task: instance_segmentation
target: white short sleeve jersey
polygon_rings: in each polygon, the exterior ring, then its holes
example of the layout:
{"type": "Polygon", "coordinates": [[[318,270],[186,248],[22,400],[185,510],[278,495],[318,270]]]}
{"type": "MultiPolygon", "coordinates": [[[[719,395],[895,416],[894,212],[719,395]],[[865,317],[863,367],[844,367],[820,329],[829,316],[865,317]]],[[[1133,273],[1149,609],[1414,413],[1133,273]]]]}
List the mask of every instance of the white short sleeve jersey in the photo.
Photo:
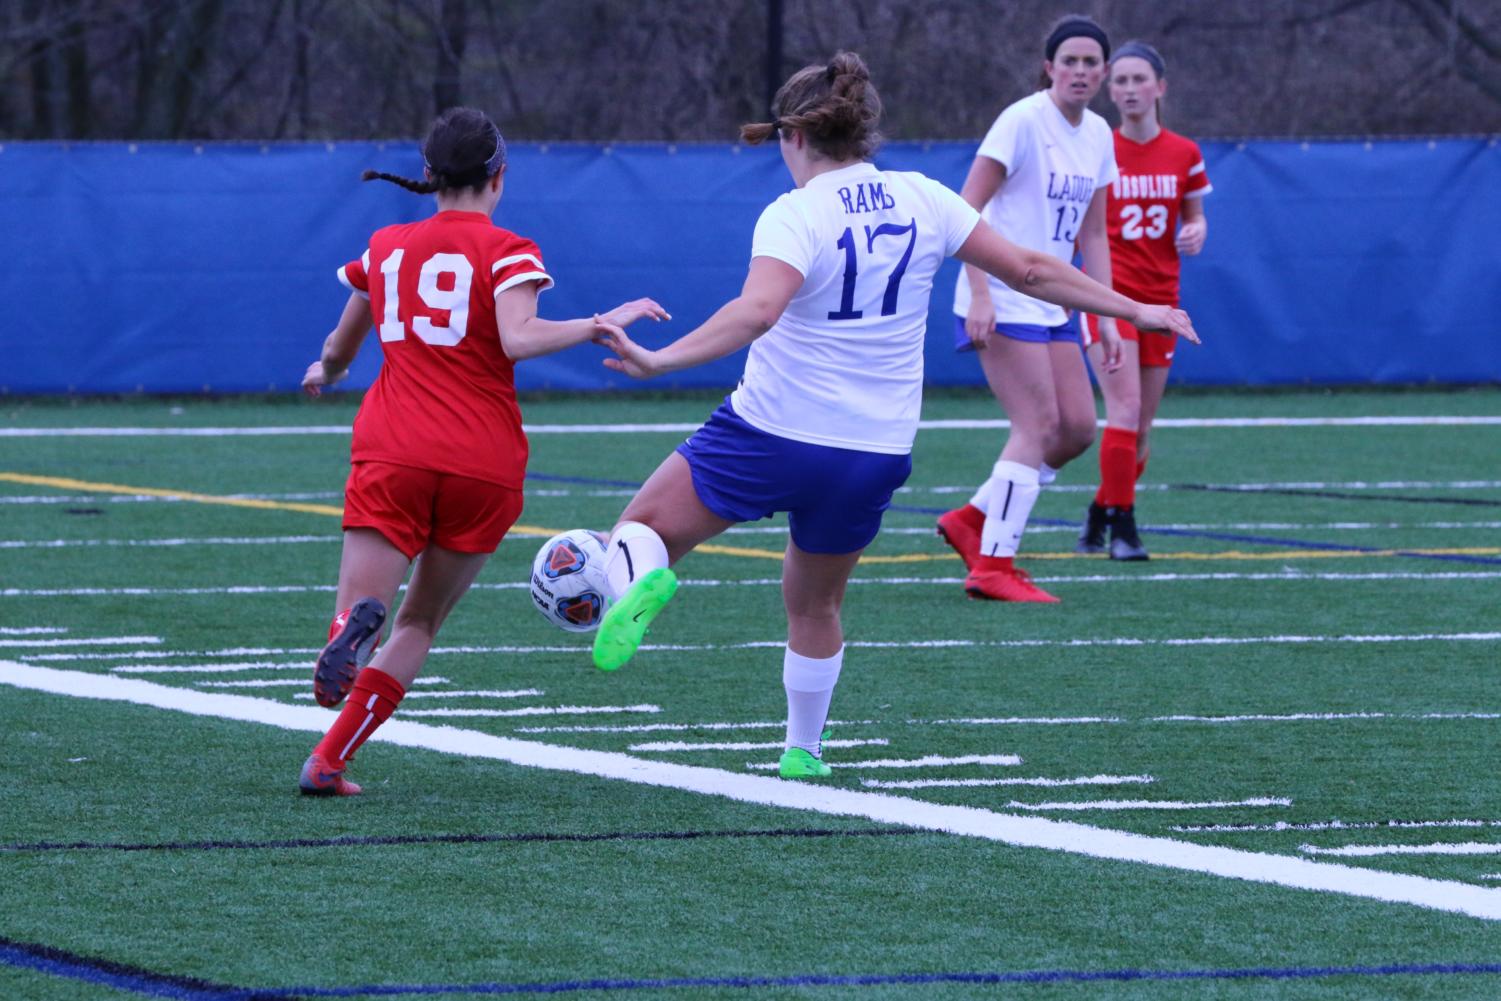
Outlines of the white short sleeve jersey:
{"type": "Polygon", "coordinates": [[[814,176],[805,186],[783,195],[764,210],[753,236],[752,257],[770,257],[794,267],[805,280],[775,325],[752,344],[742,380],[731,397],[731,405],[746,422],[766,432],[799,441],[879,453],[910,453],[920,412],[924,341],[932,282],[939,265],[963,244],[981,217],[955,193],[919,173],[882,171],[867,162],[814,176]]]}
{"type": "MultiPolygon", "coordinates": [[[[1004,108],[976,152],[1005,166],[1007,178],[983,211],[985,220],[1007,239],[1024,247],[1049,253],[1065,261],[1072,261],[1075,241],[1095,191],[1115,181],[1117,174],[1113,138],[1108,124],[1098,115],[1086,109],[1079,127],[1072,126],[1044,90],[1004,108]]],[[[1056,327],[1067,318],[1064,308],[1019,293],[992,276],[988,280],[997,322],[1056,327]]],[[[959,317],[967,314],[971,301],[970,285],[962,273],[956,289],[954,309],[959,317]]]]}

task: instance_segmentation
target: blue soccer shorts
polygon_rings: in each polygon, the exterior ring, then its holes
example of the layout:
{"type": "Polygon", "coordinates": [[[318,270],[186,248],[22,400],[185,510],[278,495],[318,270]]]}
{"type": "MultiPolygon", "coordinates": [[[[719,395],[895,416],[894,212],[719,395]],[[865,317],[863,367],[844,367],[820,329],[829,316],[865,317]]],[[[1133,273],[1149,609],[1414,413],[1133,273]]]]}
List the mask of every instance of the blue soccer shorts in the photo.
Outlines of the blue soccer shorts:
{"type": "Polygon", "coordinates": [[[911,473],[911,454],[893,455],[802,442],[761,431],[744,421],[725,400],[707,422],[677,449],[690,466],[694,488],[701,502],[715,515],[734,522],[754,521],[787,511],[792,540],[802,551],[820,554],[846,554],[864,549],[875,537],[895,491],[911,473]]]}

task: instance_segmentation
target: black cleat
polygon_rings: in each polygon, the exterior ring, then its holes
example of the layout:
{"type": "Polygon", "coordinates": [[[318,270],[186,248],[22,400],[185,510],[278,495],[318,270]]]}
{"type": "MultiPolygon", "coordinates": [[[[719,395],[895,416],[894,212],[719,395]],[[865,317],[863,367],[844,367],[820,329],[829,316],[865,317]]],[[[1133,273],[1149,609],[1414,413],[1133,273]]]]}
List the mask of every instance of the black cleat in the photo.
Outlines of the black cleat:
{"type": "Polygon", "coordinates": [[[355,602],[346,621],[321,652],[317,660],[313,677],[313,688],[316,701],[324,707],[333,707],[343,700],[353,685],[358,671],[368,663],[378,642],[386,611],[384,604],[371,596],[355,602]]]}
{"type": "Polygon", "coordinates": [[[1106,552],[1106,533],[1108,522],[1108,509],[1092,501],[1089,506],[1075,549],[1077,554],[1099,554],[1106,552]]]}
{"type": "Polygon", "coordinates": [[[1120,561],[1145,561],[1151,558],[1141,542],[1135,522],[1133,507],[1107,508],[1111,532],[1110,559],[1120,561]]]}

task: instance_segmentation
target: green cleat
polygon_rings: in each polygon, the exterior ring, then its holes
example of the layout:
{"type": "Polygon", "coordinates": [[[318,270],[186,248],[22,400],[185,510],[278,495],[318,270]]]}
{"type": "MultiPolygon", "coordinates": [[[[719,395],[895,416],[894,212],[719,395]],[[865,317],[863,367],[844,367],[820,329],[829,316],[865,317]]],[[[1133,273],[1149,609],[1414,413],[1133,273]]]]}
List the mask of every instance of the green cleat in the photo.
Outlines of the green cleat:
{"type": "Polygon", "coordinates": [[[779,773],[782,778],[818,778],[831,776],[832,768],[802,748],[793,747],[786,750],[779,760],[779,773]]]}
{"type": "Polygon", "coordinates": [[[662,567],[646,573],[606,612],[598,629],[593,648],[593,662],[601,671],[613,671],[627,663],[638,649],[651,623],[676,593],[678,582],[672,569],[662,567]]]}

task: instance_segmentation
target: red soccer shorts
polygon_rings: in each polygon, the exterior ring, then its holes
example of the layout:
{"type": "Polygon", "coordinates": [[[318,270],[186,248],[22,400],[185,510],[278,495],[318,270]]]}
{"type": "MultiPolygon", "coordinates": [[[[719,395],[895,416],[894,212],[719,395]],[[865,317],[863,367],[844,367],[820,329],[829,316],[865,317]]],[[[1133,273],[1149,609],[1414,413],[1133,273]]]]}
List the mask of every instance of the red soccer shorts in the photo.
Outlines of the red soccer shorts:
{"type": "Polygon", "coordinates": [[[370,460],[353,464],[346,487],[342,528],[374,528],[411,560],[431,544],[462,553],[492,553],[522,512],[523,492],[481,480],[370,460]]]}
{"type": "MultiPolygon", "coordinates": [[[[1137,342],[1139,346],[1139,367],[1170,367],[1175,351],[1177,335],[1155,331],[1140,331],[1127,321],[1116,319],[1117,329],[1123,340],[1137,342]]],[[[1085,347],[1099,342],[1098,326],[1099,316],[1087,315],[1084,331],[1085,347]]]]}

